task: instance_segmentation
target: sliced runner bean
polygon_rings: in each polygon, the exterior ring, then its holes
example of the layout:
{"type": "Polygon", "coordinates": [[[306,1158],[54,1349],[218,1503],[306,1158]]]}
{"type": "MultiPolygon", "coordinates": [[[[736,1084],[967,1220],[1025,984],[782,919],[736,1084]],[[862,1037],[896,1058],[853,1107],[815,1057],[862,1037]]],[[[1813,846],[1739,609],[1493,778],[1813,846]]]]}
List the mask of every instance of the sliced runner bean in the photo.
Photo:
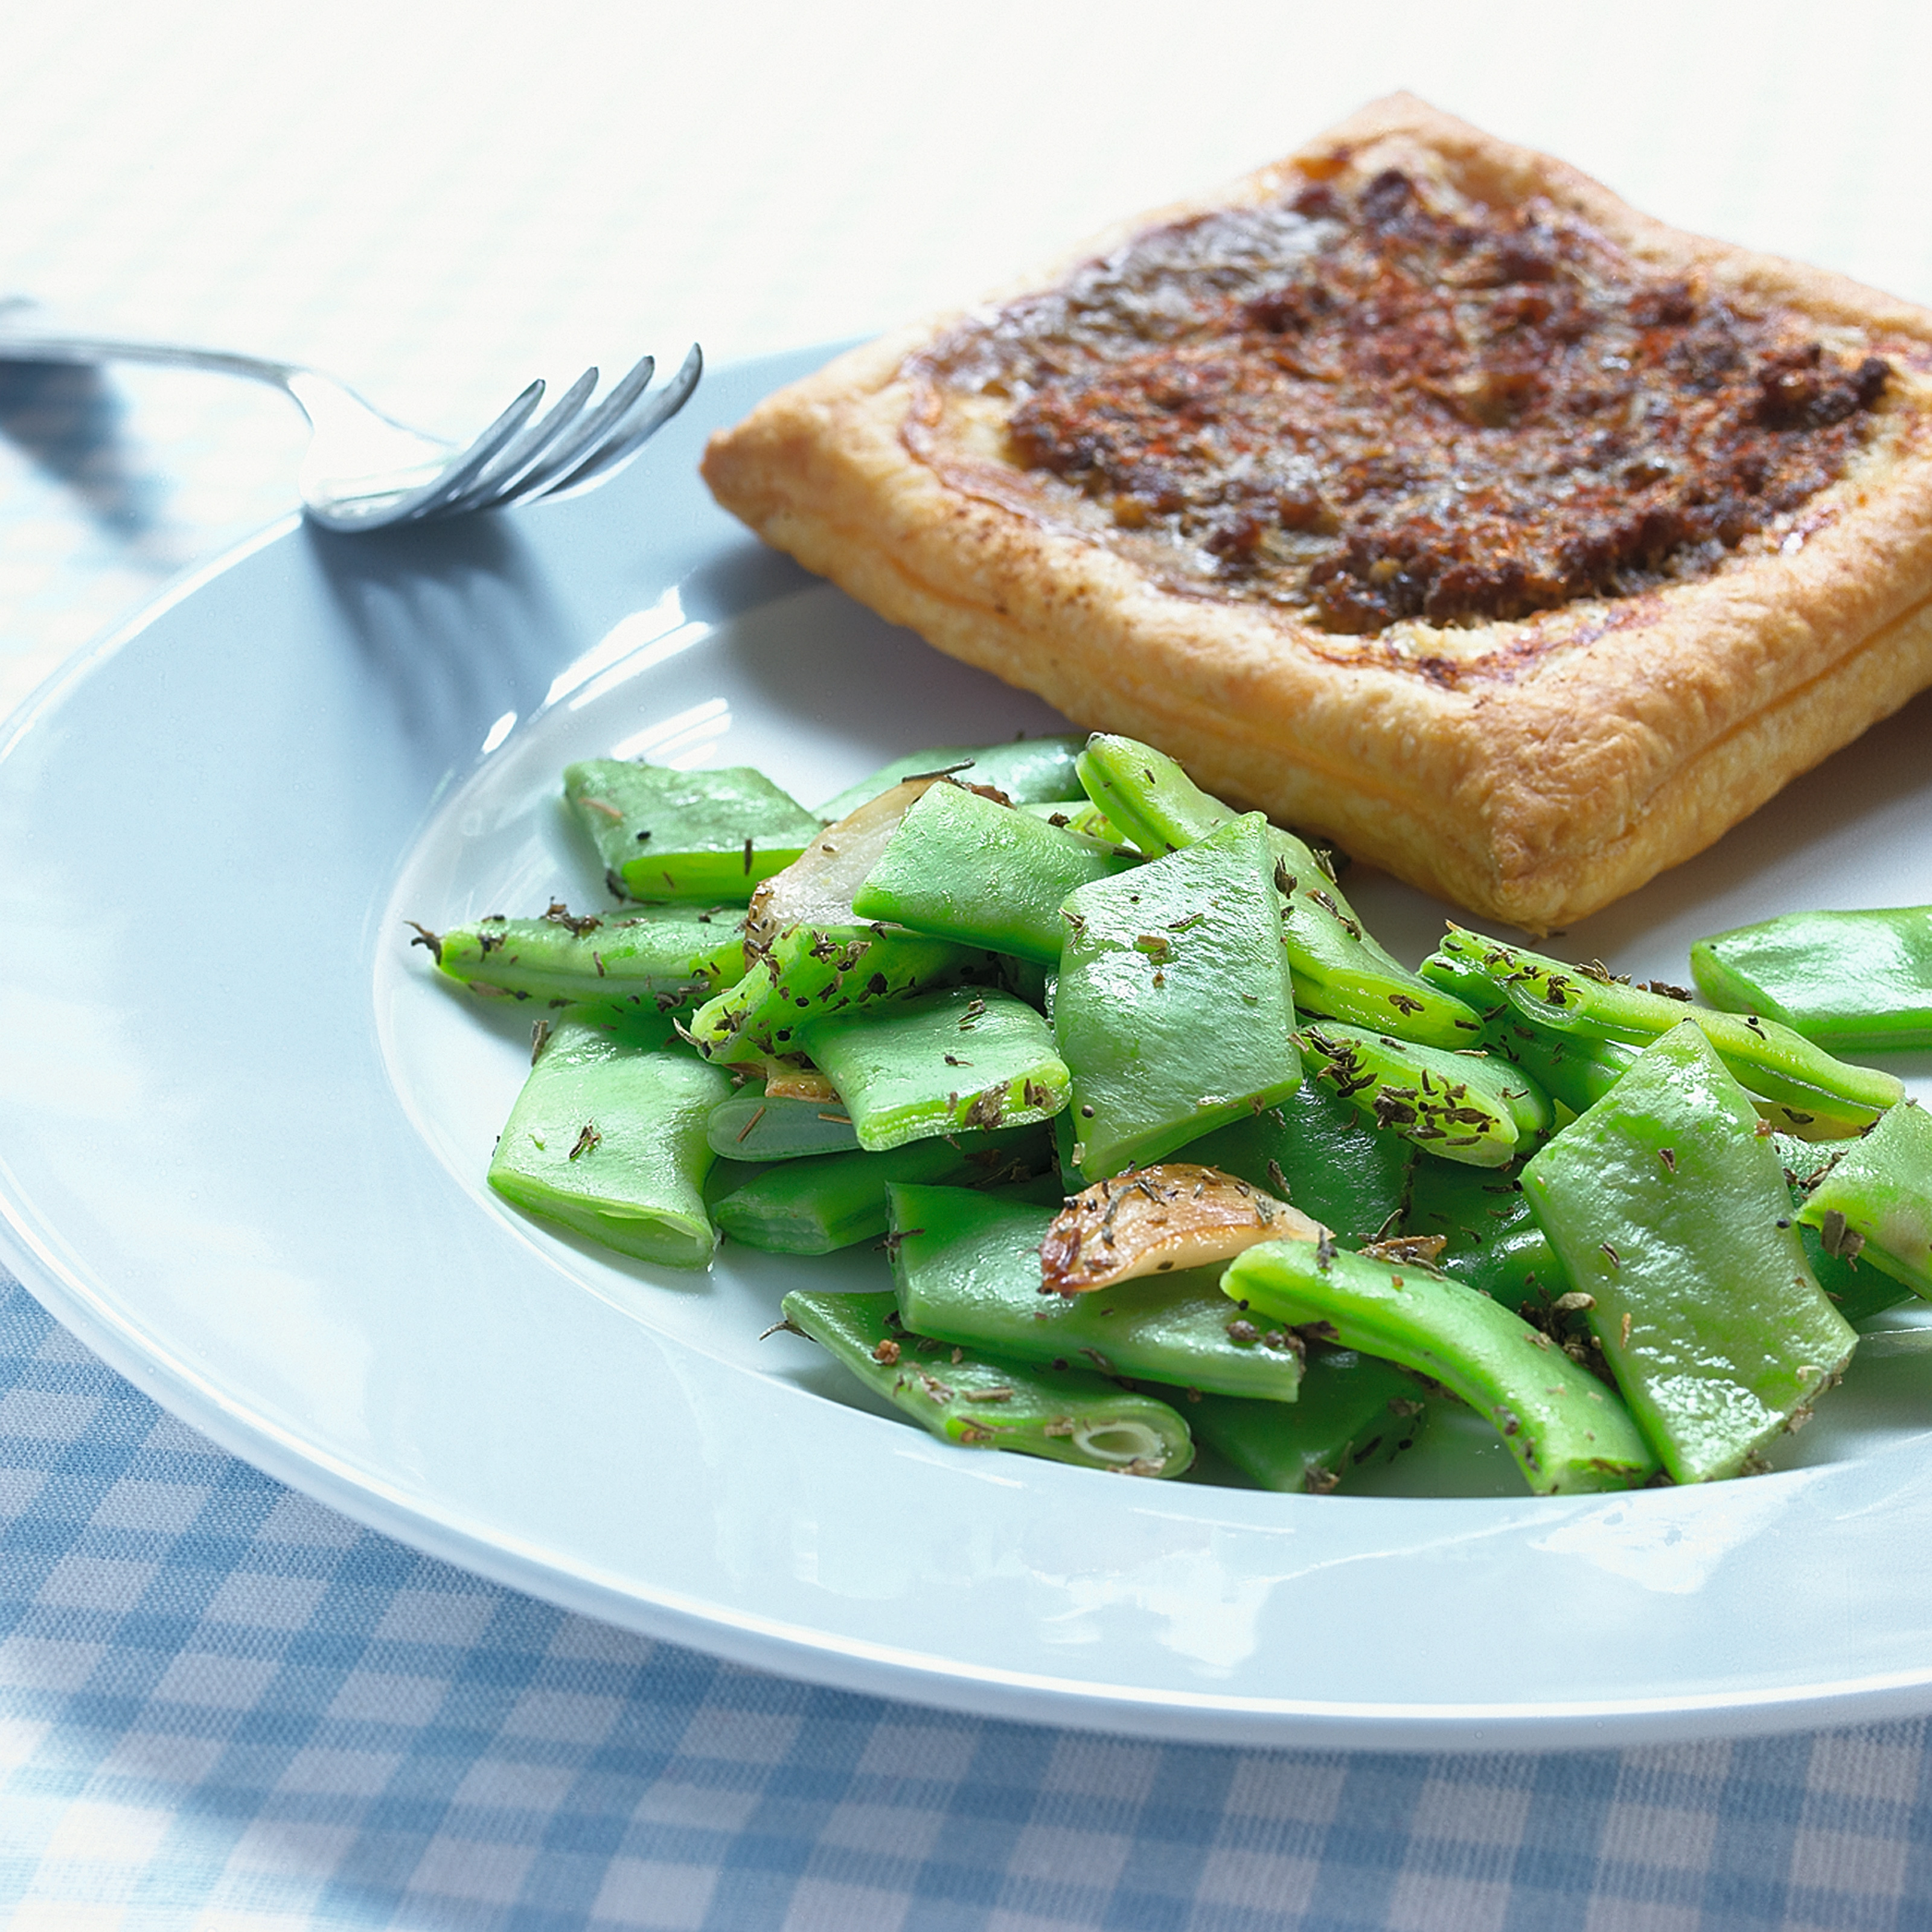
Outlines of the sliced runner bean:
{"type": "Polygon", "coordinates": [[[1051,1183],[1044,1198],[1049,1208],[1059,1200],[1058,1178],[1053,1168],[1050,1133],[1044,1126],[1032,1126],[990,1135],[964,1134],[918,1140],[884,1153],[850,1152],[780,1163],[712,1201],[712,1215],[724,1234],[749,1246],[777,1252],[826,1253],[887,1233],[888,1191],[896,1183],[931,1182],[958,1188],[1005,1189],[1044,1174],[1051,1183]]]}
{"type": "Polygon", "coordinates": [[[1187,1406],[1187,1419],[1194,1436],[1256,1485],[1270,1490],[1324,1494],[1342,1486],[1358,1470],[1382,1466],[1414,1444],[1426,1425],[1430,1408],[1421,1385],[1405,1370],[1348,1349],[1310,1348],[1298,1397],[1292,1406],[1208,1394],[1187,1406]]]}
{"type": "Polygon", "coordinates": [[[958,988],[812,1020],[799,1029],[800,1044],[835,1085],[853,1120],[861,1148],[877,1151],[963,1128],[988,1129],[1048,1119],[1066,1106],[1070,1086],[1069,1071],[1055,1050],[1052,1028],[1033,1008],[996,988],[958,988]]]}
{"type": "Polygon", "coordinates": [[[1076,888],[1138,866],[1138,860],[950,783],[932,785],[908,810],[853,900],[860,917],[892,921],[913,930],[1056,967],[1065,930],[1060,907],[1076,888]]]}
{"type": "Polygon", "coordinates": [[[1520,1018],[1551,1034],[1644,1046],[1688,1019],[1702,1030],[1736,1077],[1754,1094],[1794,1111],[1796,1126],[1836,1122],[1844,1133],[1867,1126],[1903,1096],[1903,1084],[1893,1076],[1840,1061],[1775,1021],[1699,1007],[1684,998],[1617,980],[1600,967],[1580,968],[1490,940],[1451,925],[1437,956],[1483,973],[1505,994],[1520,1018]]]}
{"type": "Polygon", "coordinates": [[[1300,1084],[1300,1060],[1291,1036],[1294,1016],[1265,820],[1253,813],[1142,868],[1082,888],[1066,902],[1067,935],[1054,1000],[1054,1029],[1074,1078],[1080,1167],[1090,1180],[1160,1159],[1214,1128],[1284,1099],[1300,1084]]]}
{"type": "Polygon", "coordinates": [[[1413,1264],[1393,1264],[1310,1243],[1286,1242],[1252,1248],[1228,1266],[1222,1292],[1250,1309],[1342,1345],[1398,1364],[1439,1382],[1496,1425],[1532,1491],[1557,1493],[1629,1487],[1649,1478],[1658,1462],[1618,1396],[1526,1322],[1472,1288],[1413,1264]]]}
{"type": "Polygon", "coordinates": [[[1552,1123],[1549,1102],[1520,1066],[1490,1054],[1429,1047],[1325,1019],[1308,1024],[1297,1036],[1310,1067],[1323,1082],[1384,1131],[1400,1135],[1426,1153],[1458,1163],[1482,1167],[1504,1166],[1552,1123]]]}
{"type": "MultiPolygon", "coordinates": [[[[1366,932],[1335,882],[1334,870],[1296,836],[1271,825],[1268,830],[1276,880],[1283,896],[1283,934],[1294,972],[1296,1003],[1306,1009],[1424,1042],[1452,1048],[1480,1043],[1481,1022],[1460,1000],[1403,968],[1366,932]]],[[[1234,818],[1232,809],[1194,785],[1178,762],[1133,740],[1096,734],[1078,760],[1081,781],[1093,800],[1134,845],[1150,857],[1194,844],[1234,818]]]]}
{"type": "Polygon", "coordinates": [[[565,794],[572,812],[598,853],[613,890],[636,899],[747,902],[760,881],[794,862],[820,829],[820,821],[760,773],[751,767],[688,772],[618,760],[598,759],[572,764],[565,772],[565,794]]]}
{"type": "Polygon", "coordinates": [[[1932,1114],[1910,1101],[1892,1110],[1866,1136],[1849,1143],[1808,1193],[1798,1218],[1816,1232],[1827,1255],[1880,1270],[1922,1297],[1932,1298],[1932,1114]]]}
{"type": "Polygon", "coordinates": [[[719,986],[734,982],[745,970],[740,910],[674,904],[576,916],[560,902],[540,918],[510,920],[497,915],[436,934],[416,928],[444,974],[480,990],[563,1004],[585,1002],[653,1005],[666,1012],[710,997],[719,986]]]}
{"type": "Polygon", "coordinates": [[[892,1294],[796,1292],[786,1295],[782,1306],[788,1323],[825,1348],[862,1382],[941,1439],[964,1447],[1003,1449],[1118,1473],[1159,1478],[1179,1475],[1193,1460],[1192,1443],[1184,1419],[1168,1405],[1088,1373],[1042,1369],[1003,1361],[919,1336],[903,1327],[892,1294]]]}
{"type": "Polygon", "coordinates": [[[1842,912],[1814,911],[1792,914],[1700,940],[1690,949],[1692,973],[1699,988],[1714,1007],[1776,1019],[1833,1052],[1882,1052],[1932,1046],[1932,905],[1842,912]]]}
{"type": "Polygon", "coordinates": [[[1123,1282],[1092,1294],[1070,1298],[1041,1294],[1040,1246],[1053,1212],[955,1187],[896,1184],[890,1190],[892,1260],[902,1318],[909,1329],[1017,1360],[1090,1368],[1103,1374],[1282,1402],[1293,1402],[1301,1378],[1303,1349],[1297,1337],[1244,1321],[1218,1291],[1218,1267],[1123,1282]]]}
{"type": "Polygon", "coordinates": [[[1016,805],[1064,800],[1082,796],[1074,760],[1085,740],[1079,734],[1021,740],[989,746],[942,746],[917,752],[895,759],[877,772],[838,794],[819,808],[821,818],[838,820],[905,778],[941,772],[951,772],[967,785],[988,785],[1000,791],[1016,805]]]}
{"type": "Polygon", "coordinates": [[[626,1254],[674,1267],[701,1268],[710,1259],[716,1240],[702,1193],[714,1157],[705,1137],[706,1117],[729,1090],[729,1077],[677,1044],[661,1045],[664,1033],[596,1010],[572,1009],[562,1015],[540,1051],[499,1142],[488,1172],[489,1184],[517,1205],[626,1254]]]}
{"type": "Polygon", "coordinates": [[[1826,1298],[1806,1263],[1777,1155],[1747,1096],[1695,1020],[1684,1020],[1648,1048],[1605,1098],[1558,1133],[1522,1170],[1524,1190],[1577,1292],[1592,1298],[1588,1318],[1621,1390],[1676,1480],[1693,1482],[1737,1474],[1832,1382],[1850,1356],[1856,1336],[1826,1298]]]}

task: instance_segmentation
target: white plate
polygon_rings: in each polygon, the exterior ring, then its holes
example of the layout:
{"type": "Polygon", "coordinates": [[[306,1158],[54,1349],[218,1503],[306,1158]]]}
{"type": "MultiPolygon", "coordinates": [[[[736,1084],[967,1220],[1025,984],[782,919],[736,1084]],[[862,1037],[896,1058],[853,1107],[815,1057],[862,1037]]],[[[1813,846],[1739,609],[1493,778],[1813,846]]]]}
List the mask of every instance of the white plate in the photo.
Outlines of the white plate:
{"type": "MultiPolygon", "coordinates": [[[[1133,1480],[944,1447],[896,1420],[826,1398],[837,1380],[802,1341],[757,1342],[784,1281],[877,1280],[872,1255],[786,1263],[734,1250],[710,1277],[660,1274],[551,1237],[490,1198],[479,1177],[527,1055],[527,1013],[497,1022],[429,978],[406,928],[596,892],[553,800],[567,758],[614,750],[763,766],[809,802],[903,749],[1051,727],[1041,705],[938,657],[758,548],[710,505],[692,471],[701,436],[808,357],[716,374],[643,465],[581,502],[389,538],[333,538],[285,523],[92,652],[14,718],[0,766],[0,1195],[17,1268],[47,1306],[136,1384],[240,1455],[364,1522],[456,1562],[585,1612],[782,1672],[987,1714],[1244,1744],[1548,1747],[1772,1729],[1932,1709],[1932,1366],[1896,1343],[1798,1443],[1807,1463],[1748,1482],[1580,1500],[1310,1498],[1133,1480]]],[[[1689,938],[1786,906],[1932,901],[1923,704],[1802,783],[1714,851],[1568,938],[1573,952],[1680,979],[1689,938]]],[[[1351,882],[1377,929],[1416,957],[1442,910],[1385,880],[1351,882]]]]}

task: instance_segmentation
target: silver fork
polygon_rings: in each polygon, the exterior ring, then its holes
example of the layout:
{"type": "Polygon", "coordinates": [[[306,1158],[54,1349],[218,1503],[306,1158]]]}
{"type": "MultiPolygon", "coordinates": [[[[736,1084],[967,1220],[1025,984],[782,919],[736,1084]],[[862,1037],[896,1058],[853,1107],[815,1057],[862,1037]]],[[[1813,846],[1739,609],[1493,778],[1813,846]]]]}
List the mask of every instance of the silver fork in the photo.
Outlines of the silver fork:
{"type": "Polygon", "coordinates": [[[305,414],[313,432],[298,480],[307,514],[330,530],[352,532],[483,511],[592,488],[612,478],[686,402],[702,374],[702,352],[694,344],[675,377],[647,398],[656,365],[645,356],[591,409],[586,409],[599,379],[592,366],[547,412],[537,415],[546,385],[536,380],[477,438],[461,447],[398,424],[338,381],[299,365],[236,352],[99,337],[40,326],[31,303],[0,303],[0,361],[78,363],[127,361],[198,368],[257,380],[281,389],[305,414]]]}

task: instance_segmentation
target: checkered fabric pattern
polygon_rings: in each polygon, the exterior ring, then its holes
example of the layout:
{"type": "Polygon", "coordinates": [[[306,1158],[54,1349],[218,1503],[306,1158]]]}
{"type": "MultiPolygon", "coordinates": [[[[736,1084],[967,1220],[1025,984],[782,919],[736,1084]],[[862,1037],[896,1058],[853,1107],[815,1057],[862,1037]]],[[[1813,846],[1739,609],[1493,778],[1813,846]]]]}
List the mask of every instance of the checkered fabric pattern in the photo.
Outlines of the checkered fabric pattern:
{"type": "Polygon", "coordinates": [[[1932,1756],[1923,1722],[1773,1740],[1604,1754],[1429,1759],[1165,1746],[961,1718],[767,1677],[584,1620],[417,1556],[274,1483],[168,1417],[68,1336],[18,1286],[0,1276],[0,1913],[20,1932],[286,1932],[318,1927],[688,1928],[690,1932],[1907,1932],[1932,1923],[1932,1756]]]}

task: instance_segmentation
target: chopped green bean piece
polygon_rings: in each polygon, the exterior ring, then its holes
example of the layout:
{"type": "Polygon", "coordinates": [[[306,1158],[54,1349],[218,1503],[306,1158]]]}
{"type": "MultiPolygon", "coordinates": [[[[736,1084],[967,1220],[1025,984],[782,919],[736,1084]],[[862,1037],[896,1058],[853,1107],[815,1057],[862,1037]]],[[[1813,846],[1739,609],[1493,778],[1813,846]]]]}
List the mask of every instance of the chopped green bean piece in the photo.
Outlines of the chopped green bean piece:
{"type": "MultiPolygon", "coordinates": [[[[1451,1048],[1479,1044],[1482,1023],[1457,998],[1402,967],[1365,931],[1334,880],[1334,873],[1304,842],[1280,827],[1268,827],[1276,878],[1282,892],[1282,933],[1294,975],[1294,999],[1304,1009],[1425,1043],[1451,1048]]],[[[1151,857],[1196,843],[1234,818],[1231,808],[1194,785],[1178,762],[1133,740],[1096,734],[1078,761],[1082,783],[1096,804],[1138,849],[1151,857]]]]}
{"type": "MultiPolygon", "coordinates": [[[[1860,1262],[1861,1242],[1845,1240],[1834,1232],[1835,1252],[1827,1252],[1819,1230],[1798,1220],[1797,1226],[1809,1267],[1828,1298],[1850,1323],[1857,1328],[1877,1315],[1916,1298],[1912,1291],[1893,1276],[1860,1262]]],[[[1817,1145],[1790,1136],[1774,1132],[1772,1138],[1781,1164],[1794,1214],[1804,1205],[1811,1190],[1832,1166],[1840,1149],[1817,1145]]]]}
{"type": "Polygon", "coordinates": [[[761,1089],[750,1087],[722,1100],[710,1112],[706,1126],[707,1138],[714,1152],[722,1157],[747,1162],[784,1162],[856,1150],[859,1143],[850,1118],[842,1101],[767,1096],[761,1089]]]}
{"type": "Polygon", "coordinates": [[[1132,855],[1135,850],[1090,800],[1083,796],[1075,800],[1018,805],[1018,808],[1059,829],[1068,830],[1102,845],[1132,855]]]}
{"type": "Polygon", "coordinates": [[[1914,1102],[1892,1108],[1867,1136],[1849,1143],[1810,1191],[1797,1218],[1816,1232],[1828,1256],[1876,1268],[1923,1298],[1932,1298],[1932,1116],[1914,1102]]]}
{"type": "Polygon", "coordinates": [[[968,971],[991,972],[993,960],[974,949],[860,918],[852,897],[889,843],[904,813],[928,788],[928,781],[896,784],[824,830],[794,863],[759,887],[746,921],[746,948],[752,965],[742,980],[701,1007],[692,1022],[692,1036],[707,1056],[731,1063],[796,1052],[796,1031],[806,1018],[901,999],[955,982],[968,971]]]}
{"type": "Polygon", "coordinates": [[[1074,760],[1085,740],[1078,734],[1016,740],[989,746],[945,746],[916,752],[896,759],[871,776],[838,794],[819,808],[821,818],[838,820],[907,778],[951,771],[965,784],[992,786],[1017,805],[1061,800],[1082,796],[1074,760]]]}
{"type": "Polygon", "coordinates": [[[1547,1130],[1553,1119],[1548,1101],[1519,1066],[1490,1054],[1436,1048],[1326,1019],[1310,1024],[1296,1036],[1317,1076],[1384,1131],[1401,1135],[1426,1153],[1446,1160],[1478,1167],[1506,1166],[1522,1146],[1547,1130]]]}
{"type": "Polygon", "coordinates": [[[784,932],[741,980],[701,1006],[690,1022],[692,1036],[709,1057],[726,1063],[762,1054],[784,1054],[802,1051],[802,1034],[808,1022],[833,1013],[884,1006],[952,983],[985,956],[954,942],[887,928],[853,926],[794,926],[784,932]]]}
{"type": "Polygon", "coordinates": [[[1306,1080],[1295,1092],[1262,1111],[1222,1126],[1178,1150],[1174,1158],[1217,1168],[1292,1204],[1350,1243],[1388,1232],[1401,1212],[1416,1162],[1413,1143],[1373,1127],[1353,1106],[1318,1081],[1306,1080]]]}
{"type": "Polygon", "coordinates": [[[611,887],[636,899],[747,902],[760,881],[794,862],[820,829],[820,820],[750,766],[690,772],[618,760],[598,759],[572,764],[565,770],[565,794],[573,815],[599,854],[611,887]]]}
{"type": "Polygon", "coordinates": [[[934,784],[906,812],[884,850],[853,899],[860,917],[892,921],[912,930],[1011,954],[1052,968],[1059,963],[1064,928],[1060,907],[1077,887],[1131,868],[1140,862],[947,782],[934,784]]]}
{"type": "Polygon", "coordinates": [[[751,1247],[788,1253],[824,1253],[885,1234],[889,1226],[888,1190],[894,1183],[924,1182],[967,1188],[1000,1189],[1046,1173],[1052,1180],[1052,1201],[1057,1204],[1060,1192],[1048,1130],[1037,1124],[991,1134],[964,1134],[918,1140],[881,1154],[853,1151],[782,1163],[756,1174],[712,1203],[714,1218],[724,1233],[751,1247]]]}
{"type": "Polygon", "coordinates": [[[1520,1312],[1527,1306],[1550,1306],[1570,1290],[1567,1276],[1510,1170],[1474,1168],[1433,1161],[1418,1163],[1402,1232],[1411,1238],[1442,1237],[1447,1244],[1436,1264],[1505,1306],[1520,1312]]]}
{"type": "Polygon", "coordinates": [[[1166,1404],[1079,1370],[1058,1372],[1002,1361],[923,1337],[902,1328],[892,1294],[795,1292],[784,1297],[782,1311],[789,1324],[826,1348],[861,1380],[942,1439],[962,1446],[1010,1450],[1083,1466],[1145,1477],[1169,1478],[1182,1473],[1192,1460],[1192,1442],[1181,1415],[1166,1404]]]}
{"type": "Polygon", "coordinates": [[[1688,1019],[1702,1030],[1736,1078],[1754,1094],[1796,1111],[1791,1124],[1811,1125],[1816,1118],[1838,1122],[1847,1133],[1868,1126],[1903,1096],[1903,1085],[1893,1076],[1840,1061],[1775,1021],[1700,1007],[1682,998],[1616,980],[1600,966],[1580,968],[1450,926],[1436,956],[1482,971],[1504,994],[1520,1018],[1553,1034],[1644,1046],[1688,1019]]]}
{"type": "Polygon", "coordinates": [[[1187,1406],[1187,1418],[1193,1436],[1258,1486],[1270,1490],[1326,1494],[1342,1486],[1357,1471],[1381,1466],[1413,1445],[1426,1424],[1430,1410],[1421,1385],[1405,1370],[1351,1349],[1310,1349],[1298,1399],[1292,1406],[1208,1394],[1187,1406]]]}
{"type": "Polygon", "coordinates": [[[802,1047],[835,1085],[853,1120],[861,1147],[874,1152],[962,1128],[991,1128],[1049,1118],[1066,1105],[1070,1079],[1047,1022],[1028,1005],[995,988],[957,988],[920,998],[878,1004],[866,1011],[835,1013],[801,1024],[797,1034],[802,1047]]]}
{"type": "Polygon", "coordinates": [[[478,990],[565,1004],[586,1002],[634,1006],[648,1003],[665,1012],[710,998],[719,985],[734,982],[743,974],[742,916],[736,909],[670,904],[577,916],[560,902],[540,918],[511,920],[497,915],[435,935],[417,928],[442,973],[478,990]]]}
{"type": "Polygon", "coordinates": [[[1635,1060],[1640,1048],[1616,1041],[1557,1034],[1522,1022],[1508,1012],[1491,1025],[1491,1037],[1496,1051],[1524,1070],[1553,1100],[1560,1101],[1571,1114],[1580,1114],[1604,1096],[1635,1060]]]}
{"type": "Polygon", "coordinates": [[[1690,949],[1692,973],[1700,991],[1716,1007],[1777,1020],[1834,1053],[1882,1052],[1932,1046],[1932,905],[1843,912],[1811,911],[1792,914],[1699,940],[1690,949]]]}
{"type": "Polygon", "coordinates": [[[659,1046],[664,1032],[598,1009],[572,1009],[562,1016],[540,1051],[499,1142],[488,1172],[489,1184],[518,1206],[626,1254],[670,1266],[700,1268],[710,1261],[716,1243],[702,1190],[714,1158],[704,1134],[706,1115],[729,1090],[729,1077],[676,1045],[659,1046]]]}
{"type": "Polygon", "coordinates": [[[1442,1384],[1496,1426],[1530,1488],[1537,1493],[1565,1493],[1634,1486],[1654,1473],[1658,1461],[1618,1396],[1518,1316],[1462,1283],[1412,1264],[1393,1264],[1304,1241],[1257,1245],[1237,1258],[1224,1275],[1222,1292],[1237,1301],[1346,1347],[1397,1363],[1442,1384]]]}
{"type": "Polygon", "coordinates": [[[1066,903],[1068,931],[1054,995],[1054,1029],[1074,1076],[1081,1167],[1089,1180],[1109,1178],[1130,1163],[1155,1162],[1215,1127],[1286,1098],[1300,1084],[1300,1065],[1291,1034],[1295,1021],[1265,820],[1258,812],[1231,822],[1202,840],[1131,872],[1080,888],[1066,903]]]}
{"type": "Polygon", "coordinates": [[[1280,1402],[1293,1402],[1302,1378],[1302,1350],[1297,1337],[1244,1321],[1220,1293],[1218,1266],[1136,1279],[1086,1294],[1068,1296],[1041,1293],[1040,1244],[1054,1213],[952,1186],[895,1184],[890,1190],[892,1262],[902,1319],[916,1332],[1021,1361],[1090,1367],[1102,1374],[1280,1402]]]}
{"type": "Polygon", "coordinates": [[[1747,1096],[1694,1018],[1685,1020],[1649,1047],[1605,1098],[1559,1132],[1522,1170],[1524,1190],[1577,1292],[1592,1298],[1588,1320],[1621,1390],[1676,1480],[1686,1483],[1737,1474],[1770,1438],[1790,1426],[1844,1368],[1856,1338],[1812,1276],[1791,1219],[1779,1160],[1747,1096]]]}

